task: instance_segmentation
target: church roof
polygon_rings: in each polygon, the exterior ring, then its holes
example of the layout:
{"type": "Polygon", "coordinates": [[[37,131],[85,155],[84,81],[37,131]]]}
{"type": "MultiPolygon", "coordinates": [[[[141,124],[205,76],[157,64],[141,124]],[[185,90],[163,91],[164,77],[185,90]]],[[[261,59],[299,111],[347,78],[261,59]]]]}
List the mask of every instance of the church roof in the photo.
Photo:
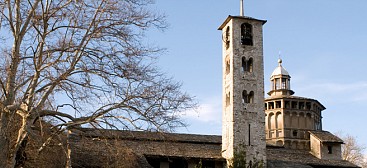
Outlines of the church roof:
{"type": "MultiPolygon", "coordinates": [[[[225,160],[221,155],[222,151],[221,147],[222,141],[221,136],[215,135],[205,135],[185,134],[167,133],[132,131],[104,130],[92,129],[83,129],[80,131],[72,131],[70,138],[72,154],[77,149],[81,149],[86,148],[91,149],[91,144],[96,143],[112,143],[114,148],[127,148],[139,156],[152,157],[161,157],[165,158],[169,157],[192,158],[196,159],[213,160],[225,162],[225,160]],[[86,144],[80,143],[83,139],[89,143],[86,144]]],[[[357,166],[347,161],[339,160],[322,160],[315,157],[306,150],[297,150],[278,147],[267,146],[267,168],[277,167],[300,168],[323,167],[338,167],[345,168],[357,166]]],[[[88,156],[97,158],[101,157],[97,154],[105,153],[105,149],[101,148],[93,148],[93,150],[101,150],[96,152],[96,156],[88,156]]],[[[83,156],[83,150],[78,150],[79,154],[71,156],[78,157],[83,156]]]]}
{"type": "Polygon", "coordinates": [[[115,140],[120,140],[122,142],[121,146],[131,148],[134,152],[140,155],[151,156],[179,157],[188,158],[199,158],[213,160],[224,160],[221,155],[221,136],[213,135],[178,134],[157,132],[129,131],[105,130],[91,129],[85,128],[80,131],[74,131],[72,135],[77,142],[80,137],[85,137],[99,141],[104,139],[115,140]]]}
{"type": "Polygon", "coordinates": [[[289,77],[289,74],[287,70],[283,67],[281,66],[277,66],[279,67],[276,67],[272,73],[271,77],[272,76],[281,75],[288,75],[289,77]]]}
{"type": "Polygon", "coordinates": [[[327,131],[309,131],[310,133],[311,134],[315,136],[316,138],[322,142],[337,143],[344,143],[343,140],[327,131]]]}
{"type": "Polygon", "coordinates": [[[300,150],[272,147],[267,146],[267,155],[268,167],[272,167],[268,164],[273,164],[277,165],[274,167],[302,167],[300,165],[304,166],[317,167],[345,167],[343,168],[352,167],[359,167],[347,161],[343,160],[331,160],[319,159],[311,154],[309,151],[305,150],[300,150]],[[279,166],[282,165],[284,166],[279,166]]]}
{"type": "Polygon", "coordinates": [[[264,24],[268,21],[264,20],[256,19],[251,17],[245,16],[233,16],[229,15],[227,18],[221,25],[218,29],[218,30],[222,30],[229,21],[233,18],[245,19],[259,21],[263,23],[261,24],[264,24]]]}
{"type": "Polygon", "coordinates": [[[280,58],[278,61],[279,64],[278,67],[275,68],[271,75],[272,76],[282,75],[286,75],[289,76],[289,74],[287,70],[280,64],[282,64],[282,60],[280,58]]]}

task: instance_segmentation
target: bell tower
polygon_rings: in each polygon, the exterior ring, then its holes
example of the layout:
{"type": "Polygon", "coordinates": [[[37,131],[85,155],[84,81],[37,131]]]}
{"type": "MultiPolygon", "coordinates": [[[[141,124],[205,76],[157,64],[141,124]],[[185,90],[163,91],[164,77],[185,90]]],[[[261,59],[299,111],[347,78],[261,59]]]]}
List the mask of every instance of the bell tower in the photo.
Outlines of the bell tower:
{"type": "Polygon", "coordinates": [[[243,10],[241,5],[241,16],[229,16],[219,28],[222,32],[222,47],[223,59],[222,64],[223,74],[223,87],[222,91],[223,96],[222,129],[222,156],[227,159],[227,166],[240,165],[240,167],[255,167],[260,164],[266,168],[266,154],[264,106],[264,76],[263,53],[263,41],[262,28],[266,21],[260,20],[245,16],[242,16],[243,10]]]}

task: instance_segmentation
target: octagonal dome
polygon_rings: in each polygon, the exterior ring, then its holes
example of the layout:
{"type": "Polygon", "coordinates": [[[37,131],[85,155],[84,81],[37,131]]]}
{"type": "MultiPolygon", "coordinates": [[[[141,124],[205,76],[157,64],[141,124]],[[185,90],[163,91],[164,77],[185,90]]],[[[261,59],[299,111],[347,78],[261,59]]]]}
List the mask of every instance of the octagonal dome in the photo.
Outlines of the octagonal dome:
{"type": "Polygon", "coordinates": [[[282,61],[280,58],[278,61],[279,64],[278,67],[275,68],[274,71],[273,71],[271,76],[284,75],[290,76],[289,75],[289,74],[287,70],[283,67],[282,67],[281,63],[282,65],[282,61]]]}

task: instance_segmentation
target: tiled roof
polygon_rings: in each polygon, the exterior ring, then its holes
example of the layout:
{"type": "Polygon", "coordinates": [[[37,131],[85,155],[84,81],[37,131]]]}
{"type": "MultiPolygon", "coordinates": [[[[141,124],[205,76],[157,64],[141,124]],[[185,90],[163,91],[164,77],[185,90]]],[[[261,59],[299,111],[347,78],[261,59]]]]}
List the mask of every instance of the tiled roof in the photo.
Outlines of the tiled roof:
{"type": "Polygon", "coordinates": [[[158,132],[138,131],[115,130],[100,129],[82,128],[83,129],[74,130],[73,133],[76,134],[84,135],[90,137],[100,137],[114,139],[135,140],[139,140],[156,141],[175,142],[188,143],[196,143],[217,144],[221,144],[222,142],[221,136],[215,135],[203,135],[191,134],[169,133],[158,132]]]}
{"type": "MultiPolygon", "coordinates": [[[[82,139],[91,142],[88,144],[106,142],[113,143],[113,146],[127,148],[140,156],[171,157],[196,158],[220,161],[226,161],[221,155],[221,136],[215,135],[202,135],[186,134],[164,133],[152,132],[130,131],[104,130],[103,131],[94,129],[84,129],[81,131],[73,131],[70,141],[76,146],[83,146],[78,142],[82,139]]],[[[339,167],[343,168],[354,167],[358,167],[349,162],[341,160],[322,160],[315,157],[306,150],[296,150],[277,147],[267,146],[267,164],[269,168],[276,167],[301,168],[320,167],[339,167]]],[[[87,146],[83,148],[89,148],[87,146]]],[[[326,133],[321,134],[325,135],[326,133]]]]}
{"type": "Polygon", "coordinates": [[[359,167],[347,161],[341,160],[325,160],[319,159],[313,156],[309,151],[303,150],[298,150],[290,149],[275,147],[267,147],[267,161],[271,163],[280,163],[290,165],[296,164],[307,165],[314,167],[345,167],[343,168],[352,167],[359,167]]]}
{"type": "Polygon", "coordinates": [[[221,136],[213,135],[205,135],[183,134],[164,133],[156,132],[128,131],[105,130],[83,129],[83,131],[75,131],[71,134],[77,142],[78,135],[82,135],[86,137],[90,138],[96,141],[104,139],[108,139],[113,140],[117,139],[124,143],[120,144],[132,149],[135,153],[143,155],[152,156],[164,156],[177,157],[198,158],[220,160],[224,160],[221,155],[221,136]]]}
{"type": "Polygon", "coordinates": [[[316,138],[322,142],[339,143],[343,143],[343,140],[327,131],[309,131],[311,135],[315,136],[316,138]]]}

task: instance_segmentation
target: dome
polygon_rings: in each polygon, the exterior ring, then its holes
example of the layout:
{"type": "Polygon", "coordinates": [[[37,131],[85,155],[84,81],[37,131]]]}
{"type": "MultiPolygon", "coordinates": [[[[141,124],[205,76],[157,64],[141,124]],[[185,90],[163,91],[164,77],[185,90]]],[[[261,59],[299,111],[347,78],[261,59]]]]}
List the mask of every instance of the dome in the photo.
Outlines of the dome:
{"type": "Polygon", "coordinates": [[[273,71],[271,76],[281,75],[285,75],[289,76],[289,74],[287,70],[283,67],[282,67],[281,63],[282,65],[282,61],[280,58],[278,61],[279,64],[278,67],[276,67],[274,71],[273,71]]]}

